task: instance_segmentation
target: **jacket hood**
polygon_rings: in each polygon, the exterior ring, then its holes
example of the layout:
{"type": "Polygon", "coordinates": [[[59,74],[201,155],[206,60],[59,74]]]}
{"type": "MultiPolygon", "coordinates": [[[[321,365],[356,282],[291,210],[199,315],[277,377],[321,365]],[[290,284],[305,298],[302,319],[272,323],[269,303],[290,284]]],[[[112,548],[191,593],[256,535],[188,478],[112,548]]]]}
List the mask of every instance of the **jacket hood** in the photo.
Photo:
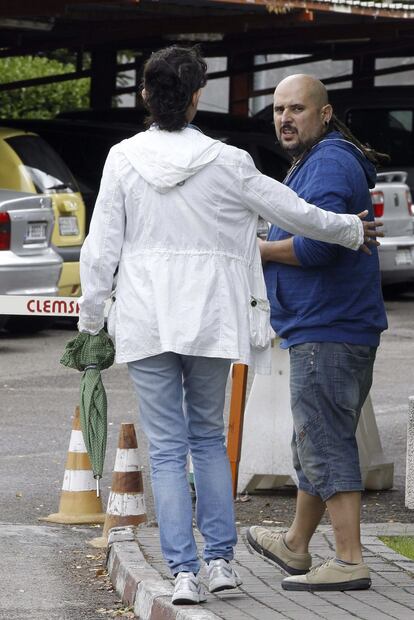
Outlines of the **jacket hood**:
{"type": "Polygon", "coordinates": [[[375,186],[377,173],[374,164],[368,160],[364,154],[358,147],[348,140],[345,139],[339,131],[331,131],[325,138],[315,145],[314,151],[333,145],[350,153],[357,159],[364,171],[368,184],[369,188],[373,188],[375,186]]]}
{"type": "Polygon", "coordinates": [[[149,129],[121,142],[120,148],[136,171],[159,193],[166,193],[178,185],[184,184],[186,180],[201,170],[215,159],[224,147],[223,143],[208,137],[195,127],[189,126],[180,131],[168,132],[153,125],[149,129]]]}

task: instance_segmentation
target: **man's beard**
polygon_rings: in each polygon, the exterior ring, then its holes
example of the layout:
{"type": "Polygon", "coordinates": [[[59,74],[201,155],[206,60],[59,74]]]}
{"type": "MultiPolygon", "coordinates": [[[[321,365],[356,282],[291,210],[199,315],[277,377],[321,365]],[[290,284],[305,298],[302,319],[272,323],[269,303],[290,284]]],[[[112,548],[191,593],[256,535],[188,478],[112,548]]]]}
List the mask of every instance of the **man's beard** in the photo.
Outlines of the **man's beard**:
{"type": "MultiPolygon", "coordinates": [[[[285,144],[282,140],[283,133],[279,139],[279,142],[281,146],[286,153],[291,156],[292,160],[297,160],[301,158],[305,153],[309,152],[312,148],[323,136],[313,137],[305,141],[299,140],[294,144],[285,144]]],[[[292,130],[290,126],[285,125],[284,128],[288,127],[292,130]]],[[[283,126],[280,131],[283,132],[283,126]]],[[[296,135],[298,135],[296,131],[296,135]]]]}

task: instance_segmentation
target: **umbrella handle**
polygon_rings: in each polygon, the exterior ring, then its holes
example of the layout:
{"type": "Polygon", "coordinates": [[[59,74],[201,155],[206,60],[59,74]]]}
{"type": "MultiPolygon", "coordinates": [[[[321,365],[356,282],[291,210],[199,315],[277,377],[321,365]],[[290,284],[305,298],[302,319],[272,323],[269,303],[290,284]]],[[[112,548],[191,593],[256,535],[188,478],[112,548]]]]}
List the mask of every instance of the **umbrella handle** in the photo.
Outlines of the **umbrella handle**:
{"type": "Polygon", "coordinates": [[[100,496],[100,478],[102,478],[98,475],[97,475],[95,476],[94,476],[96,480],[96,494],[99,499],[100,496]]]}

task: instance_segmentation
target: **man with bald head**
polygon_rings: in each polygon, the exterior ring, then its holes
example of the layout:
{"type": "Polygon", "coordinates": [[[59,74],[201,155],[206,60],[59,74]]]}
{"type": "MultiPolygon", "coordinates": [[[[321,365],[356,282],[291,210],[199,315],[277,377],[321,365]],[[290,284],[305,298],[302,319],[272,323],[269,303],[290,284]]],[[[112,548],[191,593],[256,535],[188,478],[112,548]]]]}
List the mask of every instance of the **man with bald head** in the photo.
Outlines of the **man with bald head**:
{"type": "MultiPolygon", "coordinates": [[[[370,588],[369,570],[362,558],[360,539],[360,511],[362,484],[355,433],[361,409],[371,387],[374,360],[381,332],[388,327],[382,297],[377,247],[367,254],[351,252],[338,246],[292,235],[272,225],[267,241],[260,244],[270,305],[272,327],[282,339],[282,348],[289,349],[291,405],[294,429],[292,444],[293,462],[299,480],[295,517],[288,531],[282,534],[257,526],[249,528],[248,539],[253,548],[273,561],[290,575],[282,581],[282,588],[289,590],[346,590],[370,588]],[[332,522],[336,546],[336,557],[313,569],[308,545],[326,509],[332,522]]],[[[292,158],[292,166],[284,182],[309,202],[336,213],[357,213],[368,208],[368,219],[373,218],[369,188],[374,186],[376,175],[375,166],[377,154],[359,143],[335,118],[324,85],[309,75],[293,75],[283,80],[274,92],[274,120],[277,137],[282,147],[292,158]]]]}

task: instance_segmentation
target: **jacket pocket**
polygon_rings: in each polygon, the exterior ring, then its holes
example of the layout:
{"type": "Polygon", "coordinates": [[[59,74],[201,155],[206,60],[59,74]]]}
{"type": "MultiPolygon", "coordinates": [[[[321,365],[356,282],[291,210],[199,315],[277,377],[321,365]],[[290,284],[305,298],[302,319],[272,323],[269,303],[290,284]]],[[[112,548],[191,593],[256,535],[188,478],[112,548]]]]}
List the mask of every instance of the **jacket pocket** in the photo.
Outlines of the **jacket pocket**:
{"type": "Polygon", "coordinates": [[[112,302],[111,305],[109,309],[107,320],[107,331],[109,335],[113,340],[115,339],[116,323],[116,299],[114,296],[111,298],[112,302]]]}
{"type": "Polygon", "coordinates": [[[270,317],[270,305],[267,299],[258,298],[251,295],[249,305],[250,342],[251,346],[257,349],[261,350],[265,349],[269,346],[271,338],[270,317]]]}

